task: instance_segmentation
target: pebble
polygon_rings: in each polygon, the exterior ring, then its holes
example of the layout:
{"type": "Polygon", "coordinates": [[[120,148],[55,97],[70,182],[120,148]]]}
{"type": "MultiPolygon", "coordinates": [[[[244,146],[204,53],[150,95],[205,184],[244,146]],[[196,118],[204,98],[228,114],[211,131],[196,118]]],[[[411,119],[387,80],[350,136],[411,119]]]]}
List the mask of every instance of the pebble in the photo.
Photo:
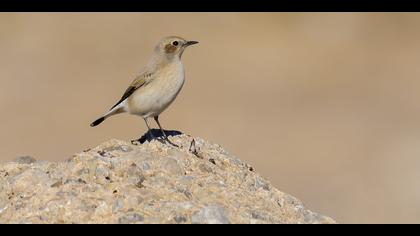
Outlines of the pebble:
{"type": "Polygon", "coordinates": [[[145,221],[143,216],[136,213],[131,213],[133,214],[128,214],[119,218],[118,221],[119,224],[131,224],[145,221]]]}
{"type": "Polygon", "coordinates": [[[192,223],[195,224],[230,224],[229,218],[227,217],[226,212],[224,208],[219,206],[207,206],[202,209],[198,212],[192,216],[192,223]]]}
{"type": "Polygon", "coordinates": [[[168,174],[173,175],[180,175],[184,174],[184,172],[182,168],[175,159],[171,158],[168,158],[164,161],[163,168],[168,174]]]}
{"type": "Polygon", "coordinates": [[[21,157],[16,157],[18,158],[14,159],[14,162],[21,164],[31,164],[37,161],[36,159],[30,156],[19,156],[21,157]]]}

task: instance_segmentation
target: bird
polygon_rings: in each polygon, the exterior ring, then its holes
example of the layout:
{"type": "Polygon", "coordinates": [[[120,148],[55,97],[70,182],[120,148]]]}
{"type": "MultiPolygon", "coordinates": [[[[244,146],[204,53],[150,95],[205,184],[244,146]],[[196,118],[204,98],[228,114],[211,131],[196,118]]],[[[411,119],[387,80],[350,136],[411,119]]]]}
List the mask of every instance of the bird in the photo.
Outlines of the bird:
{"type": "Polygon", "coordinates": [[[153,139],[155,139],[151,131],[148,120],[149,118],[153,118],[157,123],[162,134],[165,142],[177,146],[168,139],[168,137],[159,121],[159,116],[164,110],[168,108],[175,99],[183,87],[185,80],[185,73],[184,66],[181,59],[185,49],[190,46],[199,43],[196,41],[190,41],[178,36],[169,36],[162,38],[155,47],[151,56],[148,62],[141,72],[132,82],[125,91],[119,101],[114,105],[103,115],[90,124],[91,128],[97,126],[110,117],[118,114],[125,113],[142,117],[148,129],[148,132],[153,139]]]}

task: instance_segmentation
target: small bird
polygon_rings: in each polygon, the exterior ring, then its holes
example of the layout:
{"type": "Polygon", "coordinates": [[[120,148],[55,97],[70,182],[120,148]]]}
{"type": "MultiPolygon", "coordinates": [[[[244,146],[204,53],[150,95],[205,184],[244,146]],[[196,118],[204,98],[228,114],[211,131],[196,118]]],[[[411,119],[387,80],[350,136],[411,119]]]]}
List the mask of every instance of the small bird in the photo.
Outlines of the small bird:
{"type": "Polygon", "coordinates": [[[180,37],[174,36],[162,38],[155,48],[153,53],[147,64],[140,74],[134,79],[121,98],[111,109],[98,119],[91,123],[91,127],[97,126],[109,117],[118,114],[127,112],[127,113],[140,116],[144,119],[150,135],[154,139],[148,122],[148,118],[153,117],[160,129],[166,142],[171,144],[177,146],[170,141],[164,131],[159,121],[159,116],[175,99],[183,86],[185,79],[184,67],[181,61],[181,58],[185,49],[190,46],[199,43],[196,41],[188,41],[180,37]]]}

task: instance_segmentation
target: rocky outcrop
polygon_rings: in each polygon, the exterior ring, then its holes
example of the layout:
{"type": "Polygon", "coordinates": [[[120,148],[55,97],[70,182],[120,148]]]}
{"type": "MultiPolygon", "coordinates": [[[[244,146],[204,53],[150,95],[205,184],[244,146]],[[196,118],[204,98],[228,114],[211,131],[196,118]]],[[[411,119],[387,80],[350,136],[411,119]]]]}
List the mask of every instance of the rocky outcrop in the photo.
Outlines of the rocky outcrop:
{"type": "Polygon", "coordinates": [[[332,219],[306,209],[299,200],[278,190],[256,172],[253,167],[230,154],[218,145],[182,134],[170,138],[180,148],[165,144],[157,140],[136,145],[124,141],[110,140],[98,146],[75,155],[65,162],[56,162],[38,161],[30,157],[22,157],[12,162],[0,164],[0,223],[185,223],[335,223],[332,219]]]}

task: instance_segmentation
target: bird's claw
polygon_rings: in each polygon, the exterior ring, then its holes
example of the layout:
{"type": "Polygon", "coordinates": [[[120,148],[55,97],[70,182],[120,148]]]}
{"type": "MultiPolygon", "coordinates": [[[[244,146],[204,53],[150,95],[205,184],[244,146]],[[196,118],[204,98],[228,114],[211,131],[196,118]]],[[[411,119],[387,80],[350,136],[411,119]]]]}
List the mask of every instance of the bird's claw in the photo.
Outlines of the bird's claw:
{"type": "Polygon", "coordinates": [[[168,143],[173,146],[177,148],[181,147],[180,146],[176,144],[175,144],[172,142],[168,140],[167,143],[168,143]]]}
{"type": "Polygon", "coordinates": [[[162,140],[162,141],[167,144],[169,144],[177,148],[181,147],[180,146],[176,144],[174,144],[174,143],[170,141],[168,137],[167,137],[162,140]]]}

